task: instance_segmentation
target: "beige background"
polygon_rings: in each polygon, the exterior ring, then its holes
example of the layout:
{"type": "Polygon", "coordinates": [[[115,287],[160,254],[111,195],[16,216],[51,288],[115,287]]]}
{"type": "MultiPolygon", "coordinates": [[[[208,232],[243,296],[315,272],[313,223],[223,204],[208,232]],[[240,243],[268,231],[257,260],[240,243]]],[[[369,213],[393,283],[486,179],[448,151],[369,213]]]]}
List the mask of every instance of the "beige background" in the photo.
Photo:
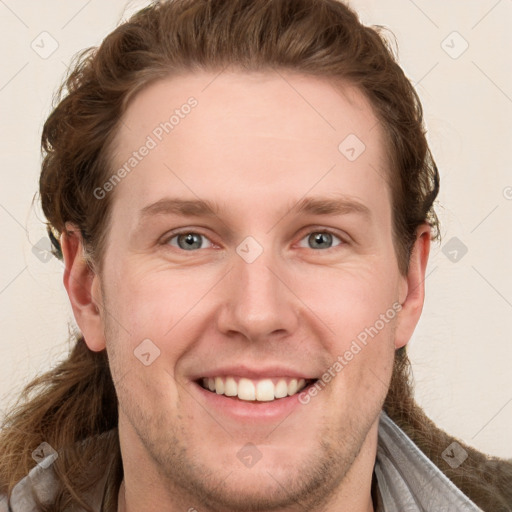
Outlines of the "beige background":
{"type": "MultiPolygon", "coordinates": [[[[443,244],[433,247],[427,279],[427,299],[423,317],[410,344],[419,401],[433,419],[452,434],[486,452],[512,458],[512,340],[510,325],[512,317],[512,247],[510,223],[512,216],[512,68],[510,64],[512,0],[492,0],[352,0],[364,23],[386,25],[397,37],[401,65],[416,86],[424,105],[429,140],[442,177],[439,212],[442,223],[443,244]],[[462,243],[468,250],[463,256],[462,243]]],[[[4,411],[23,384],[61,359],[66,348],[67,320],[73,318],[62,283],[62,266],[57,260],[41,261],[31,250],[45,234],[39,207],[30,203],[37,188],[40,160],[39,141],[42,124],[49,112],[51,98],[74,52],[97,43],[126,15],[145,2],[131,2],[125,12],[126,1],[73,0],[36,2],[1,0],[0,5],[0,40],[4,54],[0,70],[1,150],[0,225],[1,229],[0,318],[3,334],[0,347],[3,370],[0,375],[0,408],[4,411]],[[51,45],[59,45],[51,55],[43,55],[53,49],[51,45]]]]}

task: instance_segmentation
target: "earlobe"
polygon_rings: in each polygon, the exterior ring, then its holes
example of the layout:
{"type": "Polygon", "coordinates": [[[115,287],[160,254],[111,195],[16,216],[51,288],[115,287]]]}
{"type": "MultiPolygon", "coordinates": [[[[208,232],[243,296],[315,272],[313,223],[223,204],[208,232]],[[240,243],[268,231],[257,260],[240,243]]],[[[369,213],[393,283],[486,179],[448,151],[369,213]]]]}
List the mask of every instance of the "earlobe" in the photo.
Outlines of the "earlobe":
{"type": "Polygon", "coordinates": [[[426,270],[430,250],[431,230],[429,224],[423,224],[417,228],[416,239],[411,256],[407,276],[404,276],[404,282],[399,294],[399,298],[402,305],[395,334],[395,348],[397,349],[406,345],[409,341],[419,320],[423,308],[425,291],[424,283],[426,270]]]}
{"type": "Polygon", "coordinates": [[[90,267],[84,257],[84,252],[82,236],[79,227],[66,222],[65,230],[62,232],[60,240],[65,267],[63,281],[70,300],[76,322],[90,350],[99,352],[105,348],[105,340],[102,320],[100,310],[102,299],[99,284],[99,277],[90,267]]]}

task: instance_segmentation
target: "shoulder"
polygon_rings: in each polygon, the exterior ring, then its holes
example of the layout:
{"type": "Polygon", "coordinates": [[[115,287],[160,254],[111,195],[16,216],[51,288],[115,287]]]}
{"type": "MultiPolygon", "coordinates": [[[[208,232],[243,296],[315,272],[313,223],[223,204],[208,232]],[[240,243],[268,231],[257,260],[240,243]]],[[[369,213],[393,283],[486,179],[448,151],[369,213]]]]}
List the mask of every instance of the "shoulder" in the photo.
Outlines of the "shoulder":
{"type": "MultiPolygon", "coordinates": [[[[54,465],[59,455],[57,451],[53,450],[48,452],[45,456],[39,459],[37,465],[32,468],[26,476],[16,483],[12,490],[9,501],[5,494],[0,494],[0,512],[18,512],[33,511],[38,510],[36,500],[45,505],[49,505],[53,503],[61,487],[54,465]]],[[[117,429],[112,429],[99,435],[90,437],[78,442],[75,446],[83,446],[93,443],[98,452],[108,452],[109,444],[117,436],[117,429]]],[[[105,479],[108,475],[105,467],[105,475],[98,485],[85,494],[91,505],[99,508],[103,497],[105,479]]]]}
{"type": "Polygon", "coordinates": [[[483,512],[478,506],[457,487],[453,483],[414,443],[383,410],[380,417],[377,454],[375,469],[380,494],[386,510],[408,510],[412,511],[429,510],[455,510],[467,512],[483,512]]]}
{"type": "Polygon", "coordinates": [[[6,495],[0,495],[0,512],[9,512],[9,508],[8,504],[7,497],[6,495]]]}
{"type": "Polygon", "coordinates": [[[15,510],[25,511],[26,510],[36,510],[37,505],[34,496],[42,503],[50,503],[54,498],[56,491],[56,477],[52,465],[56,457],[55,454],[49,454],[36,465],[32,470],[13,487],[9,502],[6,495],[0,495],[0,512],[12,512],[11,507],[15,510]]]}

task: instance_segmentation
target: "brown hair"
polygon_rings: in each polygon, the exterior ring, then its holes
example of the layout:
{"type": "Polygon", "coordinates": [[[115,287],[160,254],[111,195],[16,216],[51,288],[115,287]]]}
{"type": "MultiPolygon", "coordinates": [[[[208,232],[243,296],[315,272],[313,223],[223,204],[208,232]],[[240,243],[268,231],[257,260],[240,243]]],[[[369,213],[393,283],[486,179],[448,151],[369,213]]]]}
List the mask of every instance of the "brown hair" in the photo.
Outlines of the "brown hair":
{"type": "MultiPolygon", "coordinates": [[[[110,149],[121,118],[133,96],[144,87],[158,79],[197,69],[220,71],[229,67],[242,71],[284,69],[356,86],[366,95],[384,129],[390,171],[388,179],[392,193],[395,249],[401,272],[406,273],[417,226],[429,221],[436,237],[438,221],[432,206],[439,190],[439,175],[426,141],[422,108],[417,94],[397,62],[397,58],[378,27],[365,27],[354,12],[338,0],[168,0],[149,5],[108,35],[99,48],[91,48],[79,54],[68,77],[59,90],[56,107],[46,121],[42,136],[43,161],[40,179],[41,202],[56,255],[62,257],[58,240],[68,221],[80,228],[90,261],[98,273],[101,269],[108,230],[112,193],[101,200],[94,199],[94,191],[112,176],[110,149]]],[[[118,488],[123,475],[117,428],[117,400],[105,350],[99,353],[88,350],[82,335],[77,335],[67,359],[28,385],[18,404],[5,419],[0,438],[0,489],[7,494],[34,464],[31,453],[43,440],[59,451],[53,468],[61,484],[54,504],[40,507],[47,512],[78,505],[91,512],[85,495],[102,479],[106,465],[110,468],[102,511],[116,511],[118,488]],[[78,443],[99,435],[106,448],[98,449],[98,443],[78,443]]],[[[462,443],[470,455],[461,467],[452,470],[441,458],[442,450],[452,442],[449,436],[437,428],[414,402],[410,374],[410,365],[404,349],[396,352],[394,373],[384,409],[442,471],[484,510],[510,511],[512,466],[496,458],[489,458],[462,443]]]]}

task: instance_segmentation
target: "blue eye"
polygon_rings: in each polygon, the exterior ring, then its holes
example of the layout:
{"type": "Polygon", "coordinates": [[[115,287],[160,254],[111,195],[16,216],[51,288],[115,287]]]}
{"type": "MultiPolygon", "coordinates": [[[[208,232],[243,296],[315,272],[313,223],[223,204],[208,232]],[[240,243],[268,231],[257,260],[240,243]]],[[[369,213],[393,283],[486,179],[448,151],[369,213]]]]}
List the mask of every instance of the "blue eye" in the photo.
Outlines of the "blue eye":
{"type": "MultiPolygon", "coordinates": [[[[308,244],[311,244],[305,247],[317,249],[328,249],[332,247],[333,240],[336,239],[341,243],[344,243],[340,238],[329,232],[325,231],[315,231],[317,232],[312,232],[304,238],[302,240],[306,239],[308,244]]],[[[306,246],[300,244],[301,248],[306,246]]]]}
{"type": "Polygon", "coordinates": [[[204,248],[203,240],[208,240],[209,246],[211,248],[211,243],[205,236],[198,233],[192,232],[183,233],[177,234],[168,239],[167,243],[172,246],[188,251],[204,248]]]}
{"type": "MultiPolygon", "coordinates": [[[[196,232],[184,232],[175,234],[167,239],[164,243],[185,251],[191,251],[213,247],[212,243],[206,236],[196,232]]],[[[344,243],[339,237],[328,231],[313,231],[300,240],[299,246],[312,249],[329,249],[344,243]],[[336,245],[335,241],[339,242],[336,245]]]]}

